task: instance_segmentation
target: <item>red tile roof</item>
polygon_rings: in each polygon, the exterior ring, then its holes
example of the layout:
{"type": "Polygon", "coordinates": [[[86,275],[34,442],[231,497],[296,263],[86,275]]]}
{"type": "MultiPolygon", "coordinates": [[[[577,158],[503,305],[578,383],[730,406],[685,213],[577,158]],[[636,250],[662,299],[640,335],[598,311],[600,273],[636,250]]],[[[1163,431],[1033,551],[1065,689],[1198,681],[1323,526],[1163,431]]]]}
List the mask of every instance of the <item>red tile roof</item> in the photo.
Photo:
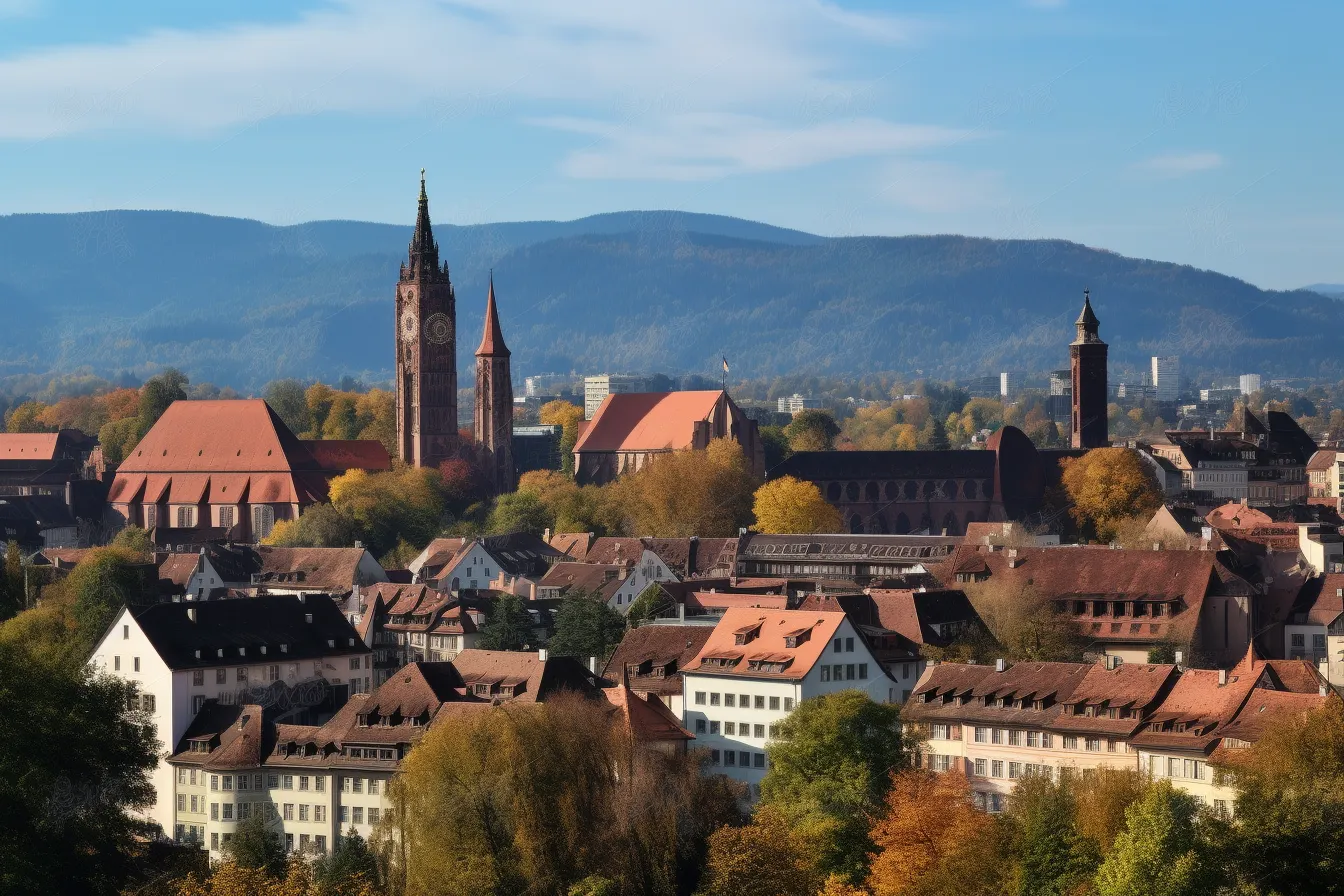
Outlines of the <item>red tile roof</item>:
{"type": "Polygon", "coordinates": [[[54,460],[60,433],[0,433],[0,461],[21,460],[54,460]]]}
{"type": "Polygon", "coordinates": [[[589,546],[593,539],[592,533],[555,533],[550,537],[549,544],[553,547],[567,554],[576,561],[585,561],[589,546]]]}
{"type": "Polygon", "coordinates": [[[729,608],[698,655],[684,671],[794,680],[803,679],[819,659],[836,631],[845,619],[845,614],[838,612],[815,612],[729,608]],[[786,646],[785,635],[807,628],[809,636],[794,648],[786,646]],[[755,662],[784,663],[783,671],[775,672],[758,671],[750,667],[755,662]],[[737,631],[747,627],[757,628],[760,634],[743,644],[737,644],[737,631]],[[716,658],[736,658],[735,662],[725,665],[709,665],[705,659],[716,658]]]}
{"type": "Polygon", "coordinates": [[[710,610],[734,608],[762,608],[780,610],[787,609],[787,595],[719,592],[713,591],[696,591],[687,595],[684,602],[687,609],[702,610],[710,610]]]}
{"type": "Polygon", "coordinates": [[[605,680],[612,683],[626,682],[638,692],[666,695],[680,694],[682,690],[682,671],[698,655],[713,632],[715,627],[707,625],[680,625],[649,624],[627,631],[609,660],[603,674],[605,680]]]}
{"type": "Polygon", "coordinates": [[[693,740],[694,736],[681,725],[679,720],[655,694],[642,695],[623,685],[602,689],[602,696],[623,718],[628,729],[636,742],[641,743],[676,741],[681,742],[693,740]]]}
{"type": "Polygon", "coordinates": [[[653,451],[686,449],[692,446],[696,422],[709,420],[718,402],[725,395],[721,390],[652,393],[617,393],[608,395],[575,446],[575,452],[590,451],[653,451]]]}
{"type": "Polygon", "coordinates": [[[200,557],[199,553],[170,553],[158,564],[158,576],[161,583],[170,583],[180,589],[185,589],[199,565],[200,557]]]}
{"type": "Polygon", "coordinates": [[[487,305],[482,342],[475,353],[477,357],[493,356],[498,357],[507,357],[511,354],[504,341],[498,315],[493,285],[493,280],[491,276],[488,292],[487,305]]]}

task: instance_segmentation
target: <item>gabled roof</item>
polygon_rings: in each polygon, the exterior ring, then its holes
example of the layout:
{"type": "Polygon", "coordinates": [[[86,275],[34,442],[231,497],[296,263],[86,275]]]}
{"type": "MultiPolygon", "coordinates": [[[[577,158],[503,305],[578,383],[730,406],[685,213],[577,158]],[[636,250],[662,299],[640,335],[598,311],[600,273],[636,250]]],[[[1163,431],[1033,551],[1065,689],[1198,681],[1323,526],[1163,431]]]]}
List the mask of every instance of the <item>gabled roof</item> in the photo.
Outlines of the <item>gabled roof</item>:
{"type": "Polygon", "coordinates": [[[200,562],[200,555],[196,553],[169,553],[158,565],[159,578],[161,586],[168,584],[174,586],[179,593],[186,588],[197,569],[200,562]]]}
{"type": "Polygon", "coordinates": [[[173,670],[194,668],[303,660],[370,652],[334,601],[325,596],[267,596],[247,599],[154,604],[141,610],[133,616],[162,660],[173,670]]]}
{"type": "Polygon", "coordinates": [[[606,681],[614,684],[624,681],[637,691],[670,695],[682,693],[682,671],[700,652],[714,631],[713,627],[706,625],[681,625],[647,624],[627,631],[606,665],[603,676],[606,681]],[[664,675],[656,675],[657,668],[662,668],[664,675]],[[631,666],[640,671],[635,674],[630,673],[631,666]]]}
{"type": "Polygon", "coordinates": [[[0,462],[17,461],[39,461],[55,459],[60,433],[0,433],[0,462]]]}
{"type": "MultiPolygon", "coordinates": [[[[728,608],[697,656],[684,671],[773,679],[798,680],[804,678],[816,663],[845,619],[845,614],[840,612],[814,612],[744,608],[728,608]],[[738,632],[751,628],[758,633],[743,644],[737,644],[738,632]],[[794,646],[788,646],[786,636],[796,635],[800,630],[808,633],[794,646]],[[778,671],[768,671],[752,667],[762,663],[783,667],[778,671]],[[708,658],[727,662],[707,663],[708,658]]],[[[764,596],[752,596],[759,601],[764,596]]]]}
{"type": "Polygon", "coordinates": [[[656,694],[641,695],[623,684],[601,690],[603,697],[622,717],[633,738],[637,743],[682,742],[693,740],[694,736],[681,725],[679,720],[656,694]]]}
{"type": "Polygon", "coordinates": [[[629,571],[627,566],[585,563],[563,561],[554,564],[538,582],[538,588],[556,588],[563,595],[576,591],[586,592],[607,597],[616,592],[625,581],[629,571]]]}
{"type": "Polygon", "coordinates": [[[681,450],[692,447],[696,423],[710,419],[716,405],[726,394],[720,390],[637,393],[614,393],[608,395],[575,445],[574,452],[647,451],[681,450]]]}
{"type": "Polygon", "coordinates": [[[1254,687],[1238,714],[1220,733],[1223,738],[1233,738],[1255,743],[1283,713],[1305,714],[1321,709],[1330,702],[1340,698],[1332,692],[1322,694],[1317,691],[1306,693],[1290,692],[1254,687]]]}
{"type": "Polygon", "coordinates": [[[187,760],[199,760],[203,768],[223,770],[254,768],[261,765],[264,757],[270,753],[274,742],[274,725],[267,722],[264,708],[255,704],[222,704],[212,698],[207,700],[188,726],[170,759],[187,760]],[[192,750],[192,742],[203,742],[210,747],[208,754],[192,750]]]}
{"type": "Polygon", "coordinates": [[[544,700],[554,691],[568,689],[590,694],[596,687],[596,677],[587,671],[579,661],[571,657],[552,657],[542,660],[537,652],[494,651],[471,648],[458,653],[452,662],[467,688],[479,683],[526,684],[521,693],[513,698],[516,702],[536,702],[544,700]]]}
{"type": "Polygon", "coordinates": [[[582,561],[586,559],[586,555],[590,544],[593,540],[593,533],[553,533],[550,538],[548,543],[553,547],[569,556],[576,561],[582,561]]]}

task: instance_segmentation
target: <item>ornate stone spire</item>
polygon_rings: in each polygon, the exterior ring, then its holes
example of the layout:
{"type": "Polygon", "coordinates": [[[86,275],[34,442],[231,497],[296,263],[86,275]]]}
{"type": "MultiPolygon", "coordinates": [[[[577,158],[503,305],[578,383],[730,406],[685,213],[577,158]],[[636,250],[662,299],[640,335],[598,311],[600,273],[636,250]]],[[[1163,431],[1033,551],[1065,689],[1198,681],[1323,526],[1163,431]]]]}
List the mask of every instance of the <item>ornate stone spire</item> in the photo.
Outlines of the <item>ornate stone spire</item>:
{"type": "Polygon", "coordinates": [[[482,342],[475,353],[477,357],[508,357],[510,353],[503,338],[498,316],[493,284],[493,276],[491,271],[490,277],[487,304],[482,342]]]}
{"type": "Polygon", "coordinates": [[[409,265],[408,272],[412,278],[421,273],[432,275],[439,273],[439,248],[433,236],[425,181],[425,169],[421,168],[421,175],[416,224],[409,248],[409,265]]]}
{"type": "Polygon", "coordinates": [[[1099,342],[1099,321],[1090,304],[1090,289],[1084,289],[1084,306],[1075,324],[1077,328],[1077,335],[1076,342],[1080,343],[1089,342],[1099,342]]]}

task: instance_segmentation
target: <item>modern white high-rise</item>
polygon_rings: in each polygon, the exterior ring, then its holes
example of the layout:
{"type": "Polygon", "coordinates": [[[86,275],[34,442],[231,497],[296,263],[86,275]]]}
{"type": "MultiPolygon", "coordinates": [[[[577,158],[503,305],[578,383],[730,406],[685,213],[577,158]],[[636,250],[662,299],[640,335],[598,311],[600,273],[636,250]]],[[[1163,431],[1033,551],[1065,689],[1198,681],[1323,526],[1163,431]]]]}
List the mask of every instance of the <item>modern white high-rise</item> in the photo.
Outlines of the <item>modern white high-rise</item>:
{"type": "Polygon", "coordinates": [[[1179,377],[1180,371],[1179,358],[1175,356],[1162,357],[1155,356],[1151,357],[1152,382],[1155,392],[1155,398],[1159,401],[1176,401],[1179,396],[1179,377]]]}
{"type": "Polygon", "coordinates": [[[646,392],[650,389],[650,379],[644,376],[603,374],[584,377],[585,419],[591,420],[607,396],[611,394],[646,392]]]}
{"type": "Polygon", "coordinates": [[[1249,395],[1260,390],[1262,386],[1261,374],[1241,374],[1239,380],[1241,395],[1249,395]]]}
{"type": "Polygon", "coordinates": [[[797,414],[806,409],[818,409],[822,407],[821,400],[814,398],[806,397],[798,393],[786,397],[778,397],[777,402],[777,409],[779,413],[797,414]]]}
{"type": "Polygon", "coordinates": [[[1011,397],[1011,378],[1009,372],[1005,371],[1000,373],[999,377],[1000,381],[1000,396],[1005,399],[1011,397]]]}

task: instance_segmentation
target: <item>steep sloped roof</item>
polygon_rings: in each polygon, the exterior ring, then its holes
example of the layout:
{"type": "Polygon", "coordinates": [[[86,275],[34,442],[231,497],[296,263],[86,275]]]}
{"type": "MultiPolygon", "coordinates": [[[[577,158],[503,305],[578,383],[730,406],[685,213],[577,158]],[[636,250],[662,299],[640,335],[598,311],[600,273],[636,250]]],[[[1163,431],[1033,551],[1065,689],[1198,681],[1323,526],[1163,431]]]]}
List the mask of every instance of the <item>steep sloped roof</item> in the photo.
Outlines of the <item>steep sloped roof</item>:
{"type": "Polygon", "coordinates": [[[575,452],[590,451],[653,451],[686,449],[693,445],[694,423],[709,419],[716,405],[724,394],[721,390],[642,393],[615,393],[608,395],[575,445],[575,452]]]}

